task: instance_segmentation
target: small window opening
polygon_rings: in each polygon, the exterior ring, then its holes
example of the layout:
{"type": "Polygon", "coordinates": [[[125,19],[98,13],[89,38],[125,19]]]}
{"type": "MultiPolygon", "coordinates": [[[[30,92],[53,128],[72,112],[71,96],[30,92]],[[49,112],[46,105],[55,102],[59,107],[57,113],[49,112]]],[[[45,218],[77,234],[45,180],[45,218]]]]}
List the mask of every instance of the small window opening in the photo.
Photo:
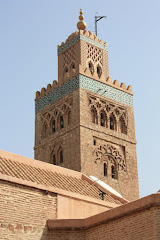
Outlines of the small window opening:
{"type": "Polygon", "coordinates": [[[92,109],[91,111],[91,115],[92,123],[98,124],[98,120],[97,113],[95,109],[92,109]]]}
{"type": "Polygon", "coordinates": [[[101,68],[99,67],[97,67],[97,74],[100,79],[101,76],[101,68]]]}
{"type": "Polygon", "coordinates": [[[108,164],[104,163],[104,176],[107,176],[107,165],[108,164]]]}
{"type": "Polygon", "coordinates": [[[93,69],[93,64],[91,63],[89,63],[88,66],[90,70],[91,74],[93,74],[94,68],[93,69]]]}
{"type": "Polygon", "coordinates": [[[126,134],[127,134],[127,130],[124,119],[121,118],[120,121],[120,132],[126,134]]]}
{"type": "Polygon", "coordinates": [[[94,138],[93,143],[95,146],[96,144],[96,140],[94,138]]]}
{"type": "Polygon", "coordinates": [[[72,69],[75,69],[75,64],[72,64],[72,69]]]}
{"type": "Polygon", "coordinates": [[[105,114],[101,113],[101,126],[103,126],[104,128],[105,124],[104,115],[105,114]]]}
{"type": "Polygon", "coordinates": [[[60,119],[60,127],[61,129],[65,127],[64,126],[63,116],[61,116],[60,119]]]}
{"type": "Polygon", "coordinates": [[[66,66],[65,70],[66,74],[68,72],[68,68],[66,66]]]}
{"type": "Polygon", "coordinates": [[[54,119],[52,122],[52,132],[55,133],[56,132],[55,121],[54,119]]]}
{"type": "Polygon", "coordinates": [[[60,163],[63,163],[63,151],[61,149],[60,154],[60,163]]]}
{"type": "Polygon", "coordinates": [[[114,117],[112,117],[114,116],[110,117],[110,129],[113,130],[117,130],[115,128],[116,126],[115,125],[116,123],[114,117]]]}
{"type": "Polygon", "coordinates": [[[116,168],[113,164],[111,167],[111,175],[113,179],[117,179],[117,173],[116,168]]]}
{"type": "Polygon", "coordinates": [[[57,165],[56,162],[56,157],[54,153],[53,158],[53,165],[57,165]]]}

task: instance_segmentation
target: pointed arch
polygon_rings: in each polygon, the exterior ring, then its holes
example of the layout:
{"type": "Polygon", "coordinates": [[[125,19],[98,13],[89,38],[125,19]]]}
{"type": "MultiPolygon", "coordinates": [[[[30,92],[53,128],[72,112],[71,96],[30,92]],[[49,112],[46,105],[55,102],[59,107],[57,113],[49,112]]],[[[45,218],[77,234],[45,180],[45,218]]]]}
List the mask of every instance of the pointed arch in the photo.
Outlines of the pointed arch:
{"type": "Polygon", "coordinates": [[[113,113],[110,115],[110,119],[108,120],[110,120],[109,125],[110,123],[110,129],[113,130],[117,131],[117,123],[115,115],[113,113]]]}
{"type": "Polygon", "coordinates": [[[63,147],[61,146],[60,145],[58,152],[57,151],[58,160],[58,164],[62,164],[64,161],[63,147]]]}
{"type": "Polygon", "coordinates": [[[101,78],[102,72],[102,68],[99,63],[96,67],[97,74],[99,78],[101,78]]]}
{"type": "Polygon", "coordinates": [[[108,127],[107,124],[107,116],[105,112],[105,111],[102,110],[100,113],[100,125],[104,127],[108,127]]]}
{"type": "Polygon", "coordinates": [[[57,160],[55,151],[53,150],[51,154],[51,164],[56,165],[57,165],[57,160]]]}
{"type": "Polygon", "coordinates": [[[119,129],[121,133],[126,134],[127,134],[127,128],[124,118],[121,116],[119,120],[119,129]]]}
{"type": "Polygon", "coordinates": [[[93,106],[91,108],[91,119],[92,123],[98,124],[98,116],[96,108],[93,106]]]}
{"type": "Polygon", "coordinates": [[[52,118],[51,121],[51,132],[53,135],[56,131],[56,122],[55,118],[52,118]]]}
{"type": "Polygon", "coordinates": [[[90,59],[88,62],[88,67],[92,75],[94,74],[94,65],[92,61],[90,59]]]}

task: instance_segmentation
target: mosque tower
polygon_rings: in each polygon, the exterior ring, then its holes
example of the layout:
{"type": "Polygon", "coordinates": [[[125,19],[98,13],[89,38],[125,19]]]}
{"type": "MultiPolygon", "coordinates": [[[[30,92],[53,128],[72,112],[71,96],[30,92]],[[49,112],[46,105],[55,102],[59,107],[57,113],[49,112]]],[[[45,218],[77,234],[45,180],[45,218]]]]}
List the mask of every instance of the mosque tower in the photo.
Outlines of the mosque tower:
{"type": "Polygon", "coordinates": [[[48,84],[46,88],[42,88],[40,92],[36,91],[35,108],[35,159],[36,159],[67,168],[82,172],[88,176],[92,175],[100,179],[123,195],[122,196],[128,200],[133,200],[139,197],[135,131],[132,86],[126,87],[124,83],[119,84],[117,80],[113,82],[109,76],[108,63],[108,44],[99,39],[94,33],[86,30],[86,24],[83,20],[83,13],[81,8],[79,19],[77,26],[78,30],[70,35],[65,42],[58,46],[58,82],[53,80],[53,84],[48,84]]]}

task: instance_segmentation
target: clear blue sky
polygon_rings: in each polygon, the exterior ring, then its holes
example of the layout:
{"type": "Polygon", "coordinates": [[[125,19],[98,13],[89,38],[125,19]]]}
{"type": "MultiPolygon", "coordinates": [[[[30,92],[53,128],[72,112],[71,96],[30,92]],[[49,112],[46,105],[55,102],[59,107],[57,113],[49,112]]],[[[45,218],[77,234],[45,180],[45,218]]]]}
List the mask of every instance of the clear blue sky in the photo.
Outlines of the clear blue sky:
{"type": "Polygon", "coordinates": [[[109,69],[110,77],[133,87],[137,146],[138,167],[139,175],[140,197],[156,192],[160,189],[160,158],[159,154],[160,146],[160,98],[159,90],[160,88],[160,0],[122,0],[76,1],[70,0],[66,1],[42,0],[0,0],[0,80],[1,84],[0,103],[1,114],[0,123],[0,149],[33,158],[34,136],[34,104],[35,92],[55,80],[57,80],[57,45],[64,41],[71,33],[76,31],[76,26],[79,14],[79,10],[82,6],[88,30],[94,31],[94,16],[96,11],[101,15],[107,15],[107,19],[104,19],[98,22],[98,37],[108,42],[109,48],[109,69]]]}

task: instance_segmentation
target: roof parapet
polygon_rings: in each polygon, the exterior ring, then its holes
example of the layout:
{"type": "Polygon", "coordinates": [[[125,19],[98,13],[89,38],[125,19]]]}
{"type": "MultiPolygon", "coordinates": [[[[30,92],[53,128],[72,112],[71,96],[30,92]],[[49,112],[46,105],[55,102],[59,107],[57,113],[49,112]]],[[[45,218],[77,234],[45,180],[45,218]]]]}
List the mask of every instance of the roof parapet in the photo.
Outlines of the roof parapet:
{"type": "MultiPolygon", "coordinates": [[[[133,95],[132,88],[132,87],[130,84],[127,88],[125,84],[126,83],[121,82],[123,83],[119,84],[118,80],[114,80],[114,83],[110,77],[108,77],[105,81],[104,83],[115,88],[125,92],[129,94],[133,95]]],[[[41,91],[37,91],[36,94],[36,96],[35,101],[43,97],[52,91],[60,86],[61,86],[55,79],[52,84],[53,85],[49,84],[48,83],[47,88],[42,87],[41,91]]],[[[71,76],[68,73],[67,79],[65,79],[65,82],[70,79],[71,76]]],[[[92,76],[87,76],[90,77],[92,78],[92,76]]]]}
{"type": "Polygon", "coordinates": [[[70,42],[77,37],[77,36],[82,35],[85,37],[91,38],[90,39],[102,44],[106,46],[108,46],[108,43],[106,42],[104,43],[102,39],[100,40],[95,34],[90,31],[84,30],[80,30],[78,31],[77,31],[71,34],[66,40],[66,41],[61,43],[61,45],[58,45],[58,49],[59,49],[65,45],[66,44],[70,42]]]}

